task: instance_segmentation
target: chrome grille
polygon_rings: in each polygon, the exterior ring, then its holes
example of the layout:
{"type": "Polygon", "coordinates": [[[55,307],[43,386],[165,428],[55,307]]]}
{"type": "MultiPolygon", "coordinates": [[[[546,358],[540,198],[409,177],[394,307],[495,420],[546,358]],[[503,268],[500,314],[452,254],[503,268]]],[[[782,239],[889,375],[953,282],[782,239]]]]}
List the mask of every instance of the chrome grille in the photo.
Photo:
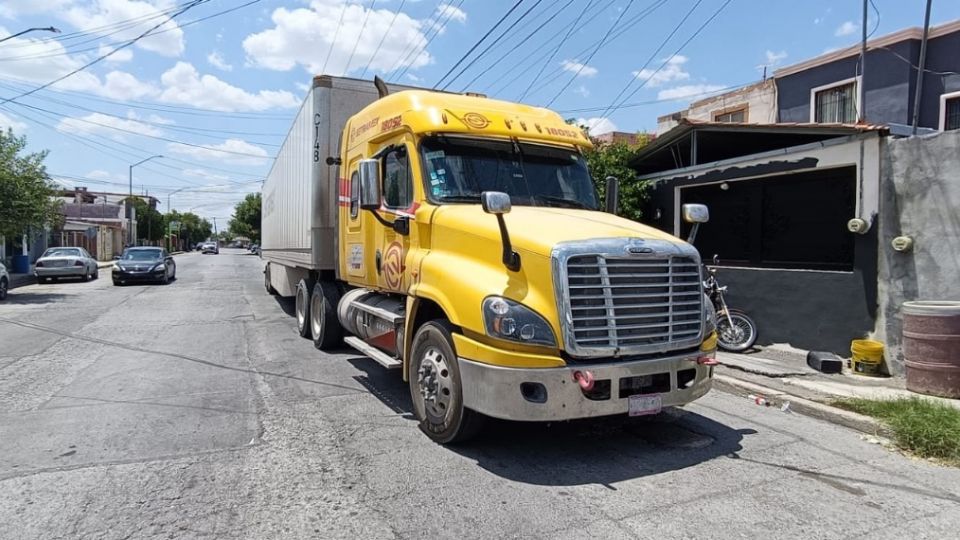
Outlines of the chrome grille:
{"type": "Polygon", "coordinates": [[[691,256],[659,255],[640,257],[613,256],[600,254],[577,254],[566,259],[567,339],[570,353],[585,352],[613,355],[661,351],[696,344],[700,337],[702,321],[702,299],[700,270],[697,258],[691,256]]]}

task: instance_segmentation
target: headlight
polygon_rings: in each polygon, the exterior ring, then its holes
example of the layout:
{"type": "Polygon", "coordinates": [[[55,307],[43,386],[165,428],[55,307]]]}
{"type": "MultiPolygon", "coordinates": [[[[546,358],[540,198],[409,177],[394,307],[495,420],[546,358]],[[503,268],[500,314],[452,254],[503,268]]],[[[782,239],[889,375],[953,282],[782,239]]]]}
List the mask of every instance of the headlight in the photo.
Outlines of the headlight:
{"type": "Polygon", "coordinates": [[[704,293],[703,296],[703,312],[704,330],[703,335],[706,336],[715,331],[717,327],[717,321],[716,312],[712,302],[708,296],[704,293]]]}
{"type": "Polygon", "coordinates": [[[154,266],[151,271],[161,271],[165,270],[165,264],[163,263],[161,263],[154,266]]]}
{"type": "Polygon", "coordinates": [[[540,315],[519,303],[499,296],[491,296],[484,299],[482,308],[486,332],[489,336],[502,339],[524,343],[552,346],[556,346],[556,340],[553,332],[548,322],[540,315]]]}

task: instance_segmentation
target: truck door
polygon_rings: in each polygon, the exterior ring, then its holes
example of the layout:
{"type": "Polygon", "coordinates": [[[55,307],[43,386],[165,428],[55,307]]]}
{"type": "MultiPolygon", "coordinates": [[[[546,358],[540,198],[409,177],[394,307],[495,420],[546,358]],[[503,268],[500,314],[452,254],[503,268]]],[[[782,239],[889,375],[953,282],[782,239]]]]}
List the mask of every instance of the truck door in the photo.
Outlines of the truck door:
{"type": "MultiPolygon", "coordinates": [[[[413,174],[411,166],[411,146],[401,140],[386,150],[381,156],[382,186],[382,212],[386,221],[407,220],[412,229],[413,213],[415,209],[414,198],[413,174]]],[[[405,293],[409,284],[406,261],[410,243],[410,235],[398,233],[393,227],[377,226],[376,243],[377,248],[375,265],[378,273],[377,284],[380,288],[389,291],[405,293]]]]}
{"type": "Polygon", "coordinates": [[[362,283],[367,282],[369,276],[365,262],[367,255],[365,245],[363,218],[359,204],[360,184],[358,171],[360,156],[356,156],[346,168],[347,177],[341,180],[342,184],[339,197],[341,218],[341,234],[343,265],[340,272],[344,272],[345,280],[354,283],[362,283]]]}

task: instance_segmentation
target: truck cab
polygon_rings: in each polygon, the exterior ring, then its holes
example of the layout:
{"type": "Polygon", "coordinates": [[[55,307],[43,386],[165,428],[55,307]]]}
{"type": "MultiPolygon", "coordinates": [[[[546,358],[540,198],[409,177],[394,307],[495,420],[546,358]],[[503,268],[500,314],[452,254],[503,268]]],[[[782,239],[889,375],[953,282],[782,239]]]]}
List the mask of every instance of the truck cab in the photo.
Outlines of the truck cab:
{"type": "MultiPolygon", "coordinates": [[[[334,272],[316,276],[297,291],[297,311],[319,348],[333,347],[342,340],[388,368],[397,368],[408,383],[420,429],[437,442],[448,443],[471,437],[485,416],[514,420],[552,421],[620,414],[657,414],[663,407],[683,405],[704,395],[710,388],[716,344],[712,306],[703,298],[700,257],[690,243],[603,210],[582,152],[592,147],[585,133],[549,110],[475,96],[410,90],[384,95],[349,118],[340,135],[339,154],[327,160],[336,181],[336,263],[334,272]]],[[[694,209],[689,212],[691,221],[706,220],[694,209]]]]}

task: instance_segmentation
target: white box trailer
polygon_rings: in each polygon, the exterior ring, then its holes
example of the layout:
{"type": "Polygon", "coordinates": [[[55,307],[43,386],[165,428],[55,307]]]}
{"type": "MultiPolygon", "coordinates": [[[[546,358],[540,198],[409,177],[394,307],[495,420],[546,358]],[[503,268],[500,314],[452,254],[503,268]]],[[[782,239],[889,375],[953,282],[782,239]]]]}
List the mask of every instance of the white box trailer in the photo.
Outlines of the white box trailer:
{"type": "MultiPolygon", "coordinates": [[[[262,233],[261,245],[262,257],[268,263],[265,272],[265,284],[282,296],[293,296],[299,280],[313,273],[334,272],[336,266],[337,180],[334,176],[340,168],[326,164],[327,157],[339,155],[339,140],[343,127],[349,118],[379,98],[378,92],[372,81],[321,75],[313,78],[311,87],[280,150],[263,186],[262,233]]],[[[410,88],[394,85],[387,85],[391,93],[410,88]]]]}

